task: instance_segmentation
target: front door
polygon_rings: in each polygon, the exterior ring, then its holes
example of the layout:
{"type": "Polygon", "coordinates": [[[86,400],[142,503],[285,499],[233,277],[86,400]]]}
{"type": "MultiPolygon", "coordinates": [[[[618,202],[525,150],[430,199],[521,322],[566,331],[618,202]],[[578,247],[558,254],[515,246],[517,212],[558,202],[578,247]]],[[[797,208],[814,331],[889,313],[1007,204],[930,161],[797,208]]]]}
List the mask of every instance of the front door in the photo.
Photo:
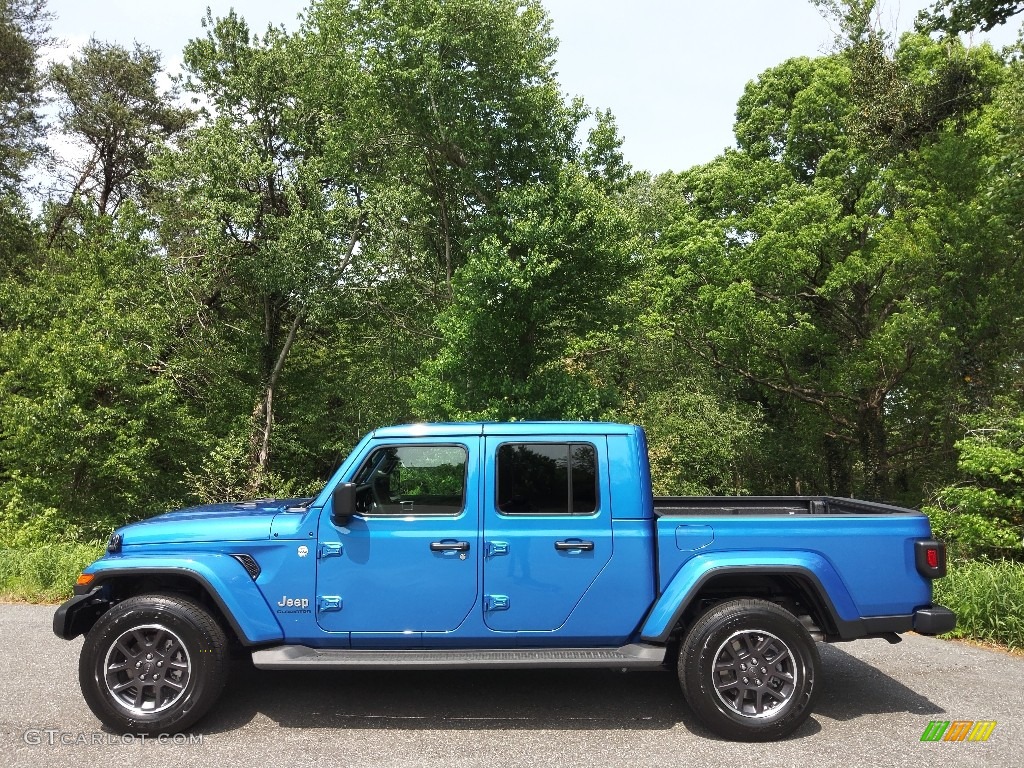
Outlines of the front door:
{"type": "Polygon", "coordinates": [[[548,441],[491,436],[486,438],[487,477],[494,478],[484,496],[484,621],[494,631],[552,631],[561,627],[612,556],[611,510],[604,481],[607,449],[605,437],[581,436],[548,441]]]}
{"type": "MultiPolygon", "coordinates": [[[[479,520],[479,443],[477,439],[436,441],[385,441],[373,443],[353,479],[357,486],[357,512],[345,526],[336,526],[327,514],[322,516],[319,536],[317,590],[317,620],[323,631],[396,635],[398,644],[405,635],[412,645],[419,632],[455,631],[471,612],[478,596],[479,520]]],[[[352,634],[353,647],[359,644],[360,636],[352,634]]],[[[374,644],[374,637],[364,637],[368,644],[374,644]]]]}

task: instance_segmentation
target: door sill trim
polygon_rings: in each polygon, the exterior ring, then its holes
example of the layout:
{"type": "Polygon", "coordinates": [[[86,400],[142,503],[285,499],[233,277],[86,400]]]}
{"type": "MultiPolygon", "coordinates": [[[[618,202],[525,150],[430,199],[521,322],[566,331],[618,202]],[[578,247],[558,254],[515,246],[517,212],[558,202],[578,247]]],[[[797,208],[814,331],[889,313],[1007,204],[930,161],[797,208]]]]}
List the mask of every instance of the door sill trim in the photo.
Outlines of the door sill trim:
{"type": "Polygon", "coordinates": [[[428,650],[363,650],[314,648],[301,645],[286,645],[255,651],[252,655],[255,668],[270,670],[301,669],[352,669],[379,670],[396,668],[409,669],[476,668],[548,668],[565,667],[588,668],[649,668],[661,666],[665,661],[666,647],[643,644],[630,644],[619,648],[444,649],[428,650]]]}

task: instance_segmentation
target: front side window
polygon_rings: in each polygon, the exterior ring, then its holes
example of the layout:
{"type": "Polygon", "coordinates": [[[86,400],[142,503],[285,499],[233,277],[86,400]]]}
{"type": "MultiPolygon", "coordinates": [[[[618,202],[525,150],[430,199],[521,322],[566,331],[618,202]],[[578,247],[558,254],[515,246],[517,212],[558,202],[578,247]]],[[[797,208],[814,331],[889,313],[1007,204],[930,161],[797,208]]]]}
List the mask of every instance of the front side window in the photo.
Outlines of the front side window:
{"type": "Polygon", "coordinates": [[[374,450],[360,467],[354,479],[357,486],[357,508],[359,512],[371,515],[457,515],[464,509],[467,459],[467,450],[461,446],[439,445],[408,445],[384,447],[374,450]]]}
{"type": "Polygon", "coordinates": [[[596,511],[598,501],[596,448],[586,443],[506,443],[497,448],[497,507],[504,514],[591,514],[596,511]]]}

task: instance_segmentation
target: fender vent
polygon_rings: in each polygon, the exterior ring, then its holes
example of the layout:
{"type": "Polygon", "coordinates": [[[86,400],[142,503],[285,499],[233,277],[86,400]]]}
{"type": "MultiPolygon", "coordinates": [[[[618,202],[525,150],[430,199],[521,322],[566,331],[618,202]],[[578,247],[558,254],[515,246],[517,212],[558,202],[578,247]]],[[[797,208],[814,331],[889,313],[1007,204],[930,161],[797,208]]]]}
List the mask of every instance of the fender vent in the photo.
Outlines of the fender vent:
{"type": "Polygon", "coordinates": [[[231,556],[237,560],[245,569],[254,581],[258,578],[261,573],[261,569],[260,567],[253,557],[247,554],[232,554],[231,556]]]}

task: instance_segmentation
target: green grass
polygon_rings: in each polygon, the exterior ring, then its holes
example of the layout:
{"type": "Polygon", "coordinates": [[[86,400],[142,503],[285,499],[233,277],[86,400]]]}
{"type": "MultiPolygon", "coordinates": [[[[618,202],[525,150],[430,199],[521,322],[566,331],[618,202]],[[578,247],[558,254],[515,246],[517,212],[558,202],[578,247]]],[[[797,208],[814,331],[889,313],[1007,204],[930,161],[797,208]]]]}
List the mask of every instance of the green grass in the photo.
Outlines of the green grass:
{"type": "Polygon", "coordinates": [[[76,579],[83,568],[101,555],[105,546],[105,541],[85,544],[46,544],[30,548],[8,549],[0,550],[0,597],[5,599],[34,602],[58,602],[71,596],[76,579]]]}
{"type": "Polygon", "coordinates": [[[1024,649],[1024,563],[1005,560],[950,561],[948,576],[935,582],[934,600],[954,611],[958,616],[957,627],[949,636],[996,643],[1014,649],[1024,649]]]}

